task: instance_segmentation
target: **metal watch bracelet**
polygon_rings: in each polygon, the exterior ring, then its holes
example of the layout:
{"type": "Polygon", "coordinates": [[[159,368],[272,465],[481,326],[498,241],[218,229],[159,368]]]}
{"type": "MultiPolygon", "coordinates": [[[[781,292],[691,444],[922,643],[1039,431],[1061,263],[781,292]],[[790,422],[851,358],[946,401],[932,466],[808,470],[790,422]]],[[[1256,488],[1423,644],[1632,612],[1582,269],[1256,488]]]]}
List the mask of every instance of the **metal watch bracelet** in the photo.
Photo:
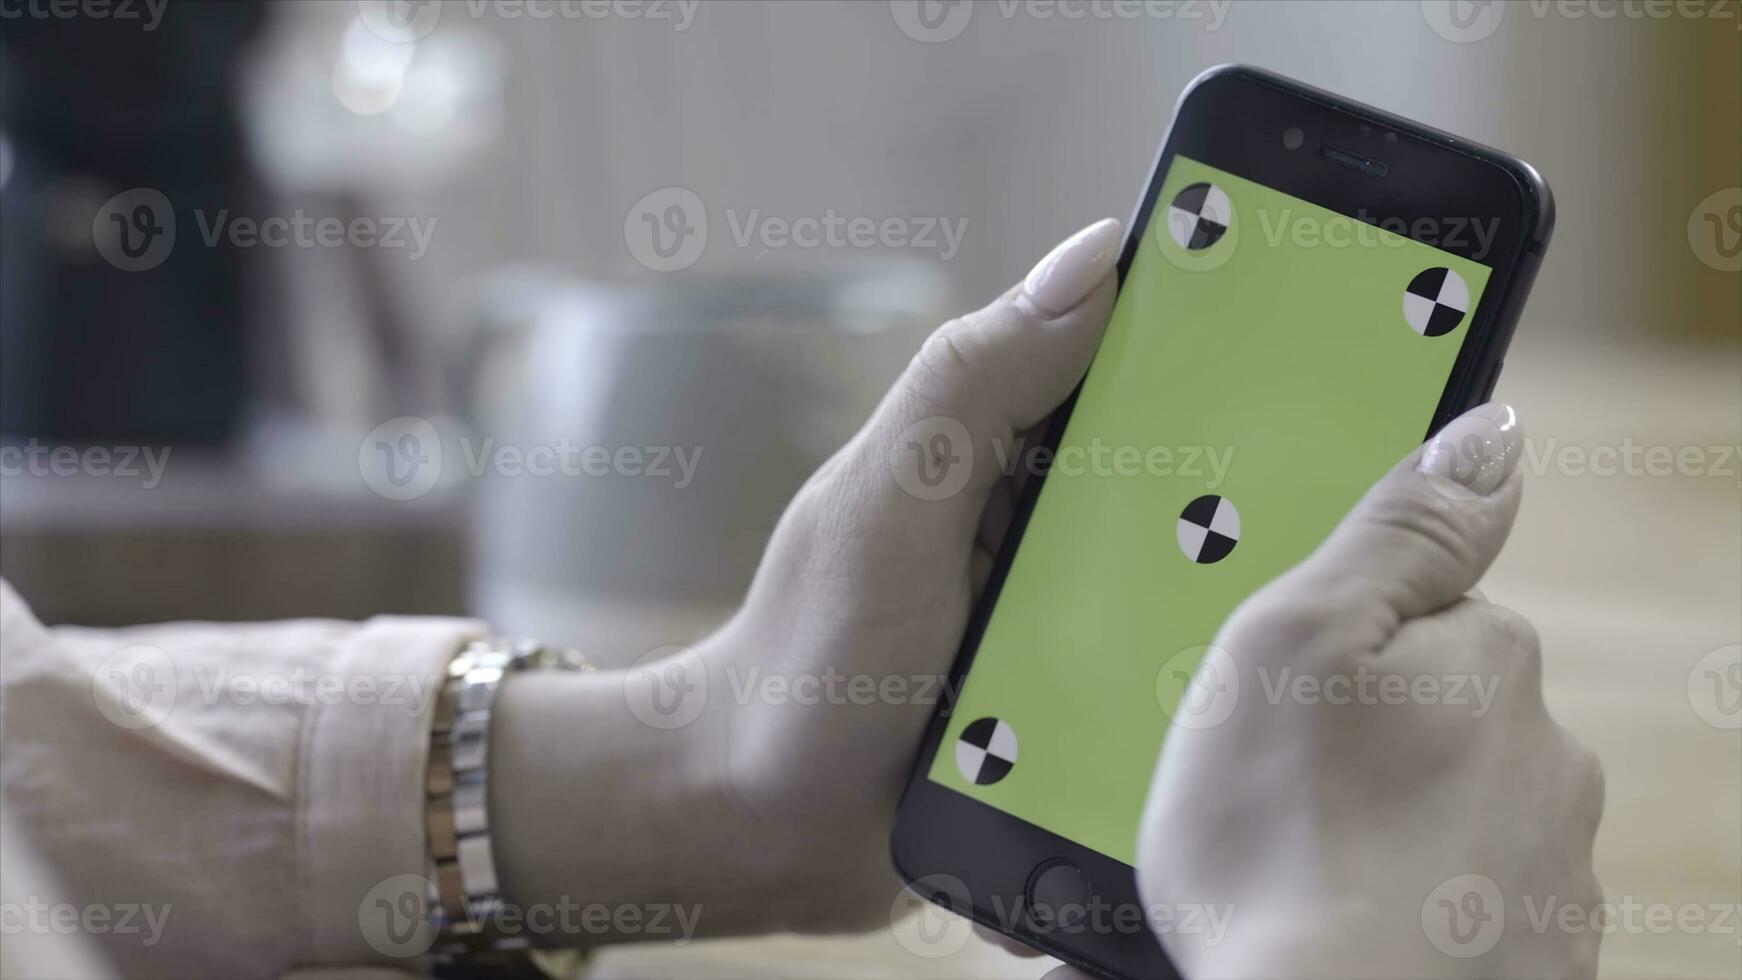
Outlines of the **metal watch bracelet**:
{"type": "Polygon", "coordinates": [[[488,740],[493,709],[500,684],[510,673],[532,670],[593,670],[580,652],[546,647],[532,642],[493,638],[472,642],[451,661],[434,709],[426,784],[426,829],[430,867],[429,909],[437,934],[429,955],[434,976],[514,980],[544,980],[553,969],[569,972],[567,963],[538,961],[563,959],[562,955],[535,953],[526,934],[501,929],[503,899],[498,881],[488,816],[488,740]]]}

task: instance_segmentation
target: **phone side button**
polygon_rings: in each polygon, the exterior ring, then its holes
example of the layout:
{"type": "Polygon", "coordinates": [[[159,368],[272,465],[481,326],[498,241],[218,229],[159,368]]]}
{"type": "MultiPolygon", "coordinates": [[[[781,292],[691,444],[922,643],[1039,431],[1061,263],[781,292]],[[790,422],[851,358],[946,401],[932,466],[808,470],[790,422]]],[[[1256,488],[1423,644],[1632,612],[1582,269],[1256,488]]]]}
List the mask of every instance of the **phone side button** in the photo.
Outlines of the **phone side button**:
{"type": "Polygon", "coordinates": [[[1042,863],[1030,874],[1027,887],[1027,904],[1030,923],[1038,932],[1056,928],[1072,928],[1080,924],[1087,912],[1091,897],[1089,877],[1078,867],[1065,859],[1054,859],[1042,863]]]}

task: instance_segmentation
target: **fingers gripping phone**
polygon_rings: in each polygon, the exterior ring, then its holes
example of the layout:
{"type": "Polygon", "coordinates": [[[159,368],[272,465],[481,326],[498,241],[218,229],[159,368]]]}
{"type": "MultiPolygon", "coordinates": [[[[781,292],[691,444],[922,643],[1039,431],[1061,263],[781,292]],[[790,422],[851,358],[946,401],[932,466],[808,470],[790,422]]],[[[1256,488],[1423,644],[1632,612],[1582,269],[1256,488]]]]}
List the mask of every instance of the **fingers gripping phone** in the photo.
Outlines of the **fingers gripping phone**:
{"type": "Polygon", "coordinates": [[[1381,474],[1446,422],[1488,398],[1553,225],[1549,188],[1525,162],[1257,69],[1223,66],[1200,75],[1185,91],[1122,249],[1119,295],[1104,340],[1077,393],[1056,413],[1045,443],[1057,465],[1033,476],[957,657],[947,702],[930,725],[892,831],[895,866],[915,893],[1093,972],[1116,977],[1175,976],[1156,934],[1189,927],[1186,910],[1148,910],[1138,901],[1133,868],[1140,811],[1167,728],[1191,715],[1180,699],[1222,622],[1243,598],[1307,556],[1381,474]]]}

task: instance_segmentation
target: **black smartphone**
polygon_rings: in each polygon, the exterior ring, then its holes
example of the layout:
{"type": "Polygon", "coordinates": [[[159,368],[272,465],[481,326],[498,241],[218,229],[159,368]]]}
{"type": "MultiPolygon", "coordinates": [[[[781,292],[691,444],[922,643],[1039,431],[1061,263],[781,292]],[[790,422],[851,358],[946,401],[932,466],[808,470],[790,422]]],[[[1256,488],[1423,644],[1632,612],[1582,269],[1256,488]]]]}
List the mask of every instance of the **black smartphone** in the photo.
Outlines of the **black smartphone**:
{"type": "Polygon", "coordinates": [[[1107,333],[1080,387],[1053,418],[1041,458],[1057,461],[1032,479],[959,651],[947,700],[930,726],[892,828],[893,861],[914,893],[1086,969],[1110,977],[1175,976],[1163,947],[1170,932],[1191,928],[1191,911],[1142,907],[1133,871],[1139,818],[1158,753],[1191,676],[1226,616],[1256,589],[1306,557],[1377,478],[1448,420],[1488,399],[1554,223],[1550,191],[1534,169],[1516,158],[1267,72],[1231,65],[1202,73],[1183,93],[1119,259],[1120,291],[1107,333]]]}

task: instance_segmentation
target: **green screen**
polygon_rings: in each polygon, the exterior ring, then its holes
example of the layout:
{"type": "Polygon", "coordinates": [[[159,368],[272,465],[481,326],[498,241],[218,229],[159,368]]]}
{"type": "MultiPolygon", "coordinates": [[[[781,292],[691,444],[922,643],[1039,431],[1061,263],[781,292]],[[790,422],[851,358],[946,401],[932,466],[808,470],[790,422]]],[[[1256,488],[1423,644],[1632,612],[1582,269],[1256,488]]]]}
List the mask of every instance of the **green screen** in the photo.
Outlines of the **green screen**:
{"type": "Polygon", "coordinates": [[[1138,821],[1159,749],[1189,675],[1239,601],[1308,555],[1373,482],[1425,436],[1469,323],[1490,272],[1486,267],[1183,157],[1174,158],[1157,203],[929,773],[932,780],[1127,864],[1133,863],[1138,821]],[[1204,210],[1205,182],[1225,204],[1204,210]],[[1462,279],[1463,301],[1446,282],[1462,279]],[[1234,530],[1224,500],[1239,517],[1234,530]],[[1190,529],[1207,524],[1215,537],[1190,529]]]}

